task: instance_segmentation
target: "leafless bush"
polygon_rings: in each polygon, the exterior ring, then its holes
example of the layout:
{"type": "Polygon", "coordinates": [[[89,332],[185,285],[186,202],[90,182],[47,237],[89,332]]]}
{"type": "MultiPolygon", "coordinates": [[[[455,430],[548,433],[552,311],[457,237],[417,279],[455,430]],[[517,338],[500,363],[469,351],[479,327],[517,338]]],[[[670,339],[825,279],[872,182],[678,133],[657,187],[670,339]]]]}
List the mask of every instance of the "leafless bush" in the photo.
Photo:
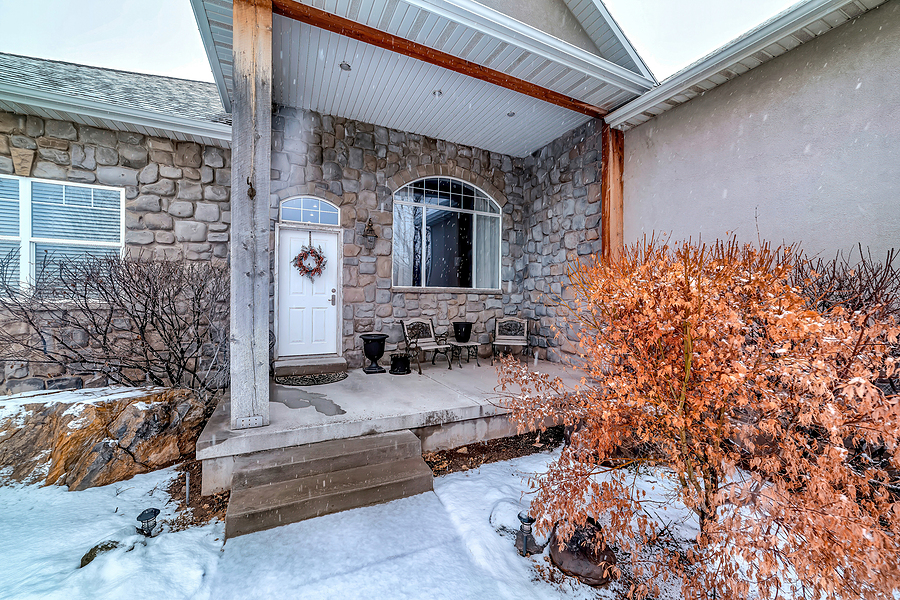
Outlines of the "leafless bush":
{"type": "Polygon", "coordinates": [[[0,262],[0,360],[23,360],[55,364],[71,373],[88,372],[103,374],[112,382],[132,386],[149,384],[195,389],[209,402],[228,382],[228,314],[229,283],[227,267],[208,264],[149,260],[130,257],[107,256],[58,261],[46,256],[38,267],[34,285],[21,286],[10,278],[12,262],[19,258],[11,255],[0,262]]]}
{"type": "Polygon", "coordinates": [[[898,250],[890,249],[883,263],[874,259],[869,250],[865,250],[859,245],[859,259],[854,261],[854,252],[838,252],[834,259],[826,260],[821,258],[798,261],[791,281],[808,300],[809,308],[825,312],[839,306],[852,313],[871,312],[873,318],[880,319],[890,317],[900,321],[900,264],[897,264],[898,250]]]}

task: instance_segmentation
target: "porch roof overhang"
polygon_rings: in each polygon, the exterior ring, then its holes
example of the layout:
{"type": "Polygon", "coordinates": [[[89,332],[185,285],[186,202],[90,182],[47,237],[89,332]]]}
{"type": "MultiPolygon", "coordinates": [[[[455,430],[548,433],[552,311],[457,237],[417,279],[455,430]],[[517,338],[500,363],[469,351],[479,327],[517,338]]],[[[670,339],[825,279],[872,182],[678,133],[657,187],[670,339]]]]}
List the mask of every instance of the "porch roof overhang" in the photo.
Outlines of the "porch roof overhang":
{"type": "Polygon", "coordinates": [[[230,117],[223,112],[211,84],[6,54],[0,54],[0,111],[36,116],[46,119],[68,121],[89,126],[229,148],[231,140],[230,117]]]}
{"type": "Polygon", "coordinates": [[[793,6],[665,80],[658,86],[607,115],[604,120],[613,128],[626,130],[637,126],[724,83],[839,26],[884,3],[887,0],[807,0],[793,6]]]}
{"type": "MultiPolygon", "coordinates": [[[[608,43],[608,52],[618,63],[557,38],[472,0],[379,0],[359,2],[273,0],[273,101],[278,104],[348,118],[515,156],[525,156],[590,119],[602,115],[647,91],[655,83],[623,36],[608,43]],[[351,66],[350,72],[340,69],[341,62],[351,66]]],[[[191,0],[223,103],[229,110],[232,93],[232,0],[191,0]]]]}

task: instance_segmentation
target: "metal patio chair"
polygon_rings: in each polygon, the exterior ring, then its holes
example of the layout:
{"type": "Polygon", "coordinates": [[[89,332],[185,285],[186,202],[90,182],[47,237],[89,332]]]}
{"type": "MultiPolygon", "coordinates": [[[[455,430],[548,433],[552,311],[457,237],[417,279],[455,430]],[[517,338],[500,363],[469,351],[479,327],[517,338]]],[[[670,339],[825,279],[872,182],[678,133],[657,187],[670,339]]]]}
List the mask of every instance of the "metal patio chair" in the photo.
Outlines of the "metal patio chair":
{"type": "Polygon", "coordinates": [[[400,320],[408,352],[414,352],[419,373],[422,374],[421,365],[419,357],[419,350],[425,352],[427,357],[427,352],[433,352],[432,363],[434,365],[437,354],[443,354],[448,361],[448,368],[452,370],[451,347],[447,342],[448,334],[435,335],[433,321],[429,319],[415,319],[408,321],[400,320]]]}
{"type": "Polygon", "coordinates": [[[512,317],[506,317],[496,320],[495,329],[491,339],[492,349],[492,359],[491,364],[494,365],[494,359],[497,354],[498,347],[522,347],[522,355],[526,354],[529,346],[528,337],[528,322],[523,319],[512,317]]]}

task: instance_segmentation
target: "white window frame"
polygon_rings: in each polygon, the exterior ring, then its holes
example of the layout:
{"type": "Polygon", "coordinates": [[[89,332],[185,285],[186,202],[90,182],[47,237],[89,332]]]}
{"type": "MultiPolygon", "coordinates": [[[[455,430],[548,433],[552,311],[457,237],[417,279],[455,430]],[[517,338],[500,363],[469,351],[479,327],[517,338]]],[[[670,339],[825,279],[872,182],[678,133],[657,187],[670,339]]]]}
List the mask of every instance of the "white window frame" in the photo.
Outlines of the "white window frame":
{"type": "Polygon", "coordinates": [[[118,187],[78,183],[58,180],[24,177],[13,175],[0,175],[0,178],[19,180],[19,233],[17,237],[0,235],[0,241],[19,241],[19,282],[22,287],[35,285],[36,267],[35,245],[41,243],[76,246],[107,247],[118,250],[120,257],[125,247],[125,205],[124,190],[118,187]],[[119,194],[120,203],[119,242],[114,242],[38,237],[32,235],[32,186],[34,182],[74,187],[114,191],[119,194]]]}
{"type": "Polygon", "coordinates": [[[420,271],[422,275],[422,284],[417,286],[400,285],[393,279],[394,275],[392,267],[392,286],[399,289],[420,290],[426,291],[431,290],[474,291],[495,292],[502,289],[502,259],[503,217],[502,206],[481,188],[465,180],[451,176],[433,175],[418,178],[403,185],[392,194],[393,205],[403,205],[423,208],[422,219],[420,225],[423,238],[423,249],[420,259],[420,271]],[[472,281],[477,283],[477,263],[476,256],[478,244],[477,233],[477,216],[486,216],[498,219],[498,239],[499,245],[497,261],[498,282],[495,288],[429,286],[425,284],[425,263],[426,259],[425,244],[426,227],[425,218],[426,213],[424,209],[441,210],[473,215],[472,252],[472,281]],[[430,179],[446,179],[459,182],[475,189],[482,193],[497,210],[497,213],[472,209],[456,208],[435,204],[411,202],[404,200],[398,200],[396,194],[418,182],[430,179]]]}

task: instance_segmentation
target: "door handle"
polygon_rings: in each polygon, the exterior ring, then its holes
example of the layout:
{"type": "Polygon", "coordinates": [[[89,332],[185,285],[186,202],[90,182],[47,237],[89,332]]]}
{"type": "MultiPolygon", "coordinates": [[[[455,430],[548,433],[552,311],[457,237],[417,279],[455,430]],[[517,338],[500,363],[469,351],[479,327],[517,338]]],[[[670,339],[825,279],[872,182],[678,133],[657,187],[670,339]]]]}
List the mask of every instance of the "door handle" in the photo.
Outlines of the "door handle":
{"type": "Polygon", "coordinates": [[[333,288],[332,291],[331,302],[332,306],[336,306],[336,289],[333,288]]]}

